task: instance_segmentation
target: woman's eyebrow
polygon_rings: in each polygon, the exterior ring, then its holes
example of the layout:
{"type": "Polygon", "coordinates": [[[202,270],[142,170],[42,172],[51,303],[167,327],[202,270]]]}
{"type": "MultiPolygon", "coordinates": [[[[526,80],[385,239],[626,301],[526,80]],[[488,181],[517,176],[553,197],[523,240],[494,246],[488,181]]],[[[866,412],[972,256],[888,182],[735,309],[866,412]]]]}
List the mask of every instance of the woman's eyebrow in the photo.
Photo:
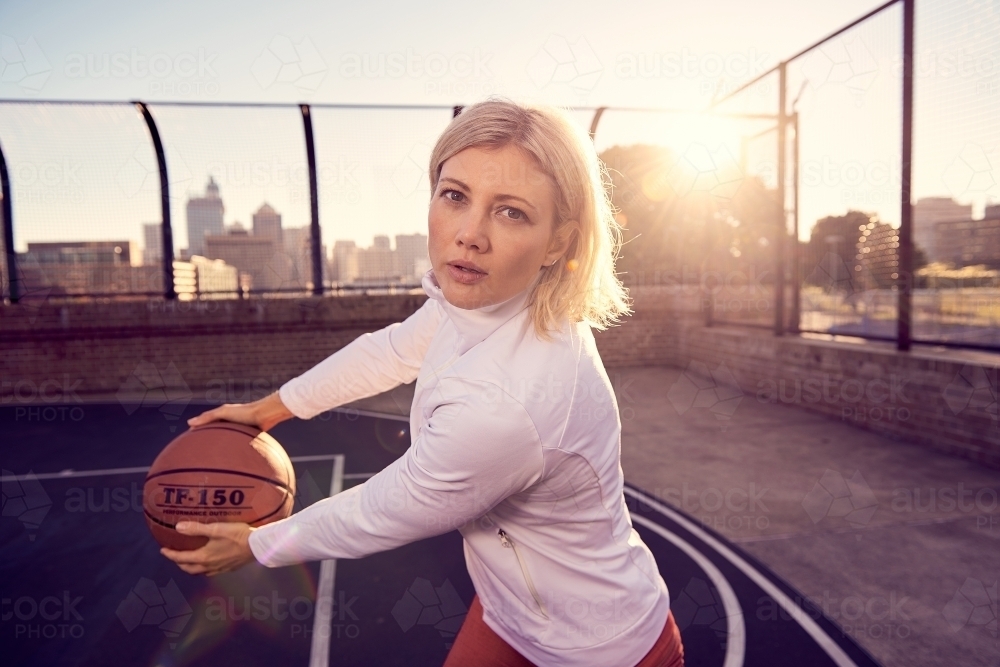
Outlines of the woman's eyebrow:
{"type": "Polygon", "coordinates": [[[449,182],[457,185],[462,188],[466,190],[470,189],[468,185],[457,179],[450,177],[441,177],[438,182],[449,182]]]}
{"type": "Polygon", "coordinates": [[[533,210],[537,210],[533,204],[527,200],[521,197],[515,195],[505,194],[499,194],[494,198],[499,201],[502,200],[516,200],[521,202],[529,208],[533,210]]]}

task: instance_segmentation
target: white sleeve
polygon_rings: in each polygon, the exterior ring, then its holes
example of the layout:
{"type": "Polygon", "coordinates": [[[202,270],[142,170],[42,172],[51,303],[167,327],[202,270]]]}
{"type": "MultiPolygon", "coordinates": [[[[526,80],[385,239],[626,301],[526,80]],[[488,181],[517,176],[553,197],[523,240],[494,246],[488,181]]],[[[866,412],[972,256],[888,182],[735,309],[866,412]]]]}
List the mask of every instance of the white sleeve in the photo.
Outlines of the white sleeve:
{"type": "Polygon", "coordinates": [[[450,398],[435,407],[427,422],[404,455],[364,483],[316,503],[283,520],[256,529],[250,536],[250,548],[258,561],[269,567],[333,558],[358,558],[453,530],[482,515],[509,496],[532,486],[542,475],[542,447],[531,418],[519,402],[500,400],[498,388],[485,382],[448,378],[440,380],[451,385],[441,392],[450,398]]]}
{"type": "Polygon", "coordinates": [[[304,373],[283,384],[278,391],[281,401],[297,418],[309,419],[325,411],[352,401],[378,394],[416,379],[424,356],[443,316],[441,306],[433,299],[428,299],[422,306],[403,322],[397,322],[375,332],[363,334],[304,373]]]}

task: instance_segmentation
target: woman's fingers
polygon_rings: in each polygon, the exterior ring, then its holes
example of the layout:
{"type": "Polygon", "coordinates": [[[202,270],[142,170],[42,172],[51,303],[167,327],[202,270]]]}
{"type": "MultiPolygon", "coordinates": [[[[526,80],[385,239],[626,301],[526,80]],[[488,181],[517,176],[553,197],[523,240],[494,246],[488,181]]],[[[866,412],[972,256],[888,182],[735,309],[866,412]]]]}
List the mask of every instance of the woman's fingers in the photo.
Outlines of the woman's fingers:
{"type": "Polygon", "coordinates": [[[248,538],[253,529],[248,524],[232,522],[202,523],[184,520],[176,525],[177,532],[187,535],[200,535],[208,537],[208,542],[200,548],[189,551],[180,551],[161,547],[161,554],[173,561],[185,572],[192,574],[206,574],[210,576],[233,570],[254,559],[249,546],[248,538]]]}
{"type": "Polygon", "coordinates": [[[253,408],[250,404],[227,404],[208,410],[187,420],[189,426],[198,426],[219,420],[224,420],[260,427],[257,416],[253,408]]]}
{"type": "Polygon", "coordinates": [[[219,412],[219,408],[215,408],[204,412],[189,419],[188,422],[189,426],[196,426],[211,422],[220,418],[217,416],[219,412]]]}

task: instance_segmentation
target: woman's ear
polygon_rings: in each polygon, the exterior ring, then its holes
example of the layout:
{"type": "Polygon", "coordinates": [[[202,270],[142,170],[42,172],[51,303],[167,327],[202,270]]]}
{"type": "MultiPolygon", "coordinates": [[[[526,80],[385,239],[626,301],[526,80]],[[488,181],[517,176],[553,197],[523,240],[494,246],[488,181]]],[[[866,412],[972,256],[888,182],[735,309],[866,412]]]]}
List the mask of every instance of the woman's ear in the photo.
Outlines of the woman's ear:
{"type": "Polygon", "coordinates": [[[573,220],[565,223],[558,229],[551,242],[549,251],[546,256],[546,265],[551,266],[563,256],[571,245],[579,230],[579,226],[577,221],[573,220]]]}
{"type": "Polygon", "coordinates": [[[576,220],[564,222],[555,233],[547,251],[544,262],[545,267],[552,266],[569,248],[579,230],[579,226],[576,220]]]}

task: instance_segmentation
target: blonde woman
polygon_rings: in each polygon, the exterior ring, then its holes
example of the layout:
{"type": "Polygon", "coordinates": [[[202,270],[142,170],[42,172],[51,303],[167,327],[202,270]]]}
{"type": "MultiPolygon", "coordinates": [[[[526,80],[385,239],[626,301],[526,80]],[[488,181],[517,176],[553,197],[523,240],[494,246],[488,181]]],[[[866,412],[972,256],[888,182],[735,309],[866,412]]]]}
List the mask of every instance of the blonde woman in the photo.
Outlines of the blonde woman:
{"type": "Polygon", "coordinates": [[[191,419],[192,426],[223,418],[267,428],[293,416],[307,420],[333,407],[417,380],[410,418],[412,444],[405,454],[365,483],[317,503],[280,522],[254,529],[244,524],[178,524],[179,531],[210,536],[207,546],[192,552],[163,551],[189,573],[219,574],[255,559],[271,567],[321,559],[361,557],[455,529],[463,534],[466,563],[477,593],[444,665],[606,667],[683,665],[683,648],[669,608],[669,594],[649,549],[634,530],[623,494],[618,407],[591,331],[606,328],[629,311],[627,296],[613,269],[620,239],[604,184],[604,173],[589,137],[560,110],[491,99],[469,107],[451,122],[436,144],[430,161],[429,254],[432,267],[422,279],[429,299],[407,320],[362,336],[261,401],[246,405],[225,405],[191,419]]]}

